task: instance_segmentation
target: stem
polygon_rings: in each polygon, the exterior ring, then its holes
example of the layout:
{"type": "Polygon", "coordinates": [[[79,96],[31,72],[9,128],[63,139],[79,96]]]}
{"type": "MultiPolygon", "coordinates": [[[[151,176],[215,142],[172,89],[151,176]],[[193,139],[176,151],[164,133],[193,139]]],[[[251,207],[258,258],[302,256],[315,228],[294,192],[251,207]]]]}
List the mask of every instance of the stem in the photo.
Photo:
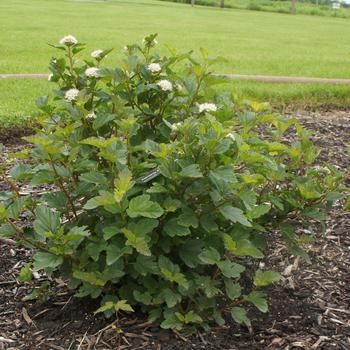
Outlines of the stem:
{"type": "Polygon", "coordinates": [[[72,55],[71,48],[72,47],[68,46],[68,56],[67,54],[69,61],[69,69],[72,76],[73,74],[73,60],[72,55]]]}
{"type": "Polygon", "coordinates": [[[38,249],[51,253],[52,253],[50,249],[45,246],[45,245],[38,242],[33,243],[32,241],[25,237],[23,230],[22,230],[14,223],[10,220],[8,218],[7,223],[15,230],[22,240],[32,245],[38,249]]]}
{"type": "MultiPolygon", "coordinates": [[[[46,245],[39,242],[33,242],[29,239],[25,237],[25,234],[21,228],[20,228],[14,223],[11,220],[7,219],[7,223],[14,229],[19,236],[21,240],[22,240],[33,246],[38,249],[49,253],[51,254],[58,255],[50,250],[46,245]]],[[[69,255],[62,255],[63,257],[73,261],[77,261],[73,256],[69,255]]]]}
{"type": "MultiPolygon", "coordinates": [[[[9,179],[2,173],[0,173],[2,179],[10,186],[12,190],[15,194],[18,199],[19,197],[20,199],[21,195],[18,188],[13,180],[9,179]]],[[[35,213],[32,207],[27,206],[28,210],[35,216],[35,213]]]]}
{"type": "Polygon", "coordinates": [[[199,93],[200,88],[204,79],[204,75],[202,76],[198,79],[198,81],[197,86],[195,91],[189,103],[188,107],[190,108],[194,104],[195,100],[199,93]]]}
{"type": "MultiPolygon", "coordinates": [[[[70,205],[75,218],[77,221],[77,214],[73,201],[65,187],[61,177],[58,173],[52,158],[50,154],[50,163],[55,175],[58,177],[59,186],[66,196],[70,205]]],[[[69,217],[69,212],[68,214],[68,219],[69,217]]]]}
{"type": "Polygon", "coordinates": [[[15,191],[16,196],[19,197],[20,197],[20,194],[18,189],[16,185],[13,181],[9,179],[2,173],[0,173],[1,177],[11,188],[14,193],[15,191]]]}

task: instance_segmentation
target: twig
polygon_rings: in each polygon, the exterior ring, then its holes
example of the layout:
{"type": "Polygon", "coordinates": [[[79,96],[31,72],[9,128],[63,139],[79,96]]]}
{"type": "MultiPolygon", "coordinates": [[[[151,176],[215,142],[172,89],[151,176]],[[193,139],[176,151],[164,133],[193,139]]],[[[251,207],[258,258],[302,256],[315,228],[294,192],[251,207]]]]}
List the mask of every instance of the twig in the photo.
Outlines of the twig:
{"type": "Polygon", "coordinates": [[[11,280],[9,281],[1,281],[0,283],[0,287],[1,285],[5,285],[14,284],[18,282],[15,280],[11,280]]]}
{"type": "Polygon", "coordinates": [[[348,310],[334,308],[330,307],[325,307],[330,310],[339,312],[343,313],[348,314],[350,315],[350,311],[348,310]]]}
{"type": "Polygon", "coordinates": [[[86,331],[81,341],[78,346],[77,350],[80,350],[86,335],[87,335],[87,331],[86,331]]]}
{"type": "Polygon", "coordinates": [[[173,333],[182,340],[187,343],[189,342],[189,340],[182,336],[177,330],[173,330],[173,333]]]}
{"type": "Polygon", "coordinates": [[[107,330],[113,327],[117,322],[117,320],[113,322],[105,327],[101,329],[97,332],[94,334],[92,335],[94,336],[98,335],[101,331],[102,333],[107,330]]]}
{"type": "Polygon", "coordinates": [[[124,333],[125,337],[134,338],[143,339],[141,340],[149,341],[149,339],[145,336],[139,334],[129,333],[124,333]]]}
{"type": "Polygon", "coordinates": [[[8,238],[2,237],[0,237],[0,242],[10,245],[14,246],[16,245],[16,241],[13,240],[8,238]]]}

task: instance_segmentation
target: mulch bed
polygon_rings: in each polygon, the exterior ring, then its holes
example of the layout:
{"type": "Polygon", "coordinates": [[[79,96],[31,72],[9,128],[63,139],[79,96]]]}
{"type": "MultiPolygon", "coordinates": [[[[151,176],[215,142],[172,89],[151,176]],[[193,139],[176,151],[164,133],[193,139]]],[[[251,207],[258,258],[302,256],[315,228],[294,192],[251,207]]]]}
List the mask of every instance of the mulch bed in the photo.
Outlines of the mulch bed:
{"type": "MultiPolygon", "coordinates": [[[[17,283],[16,277],[24,264],[30,259],[31,251],[0,241],[0,349],[56,349],[60,350],[79,349],[212,349],[253,350],[261,349],[280,350],[304,349],[317,350],[350,350],[350,213],[342,212],[342,203],[338,203],[329,215],[327,231],[324,235],[317,226],[311,224],[309,229],[317,234],[317,242],[307,247],[313,263],[308,265],[297,258],[288,256],[277,237],[273,237],[273,245],[266,265],[276,269],[282,273],[283,279],[278,285],[269,288],[270,312],[265,315],[251,308],[249,312],[253,327],[252,332],[229,321],[225,327],[214,327],[207,333],[202,332],[187,339],[180,334],[162,330],[143,319],[134,315],[115,320],[107,320],[100,316],[94,316],[93,311],[98,307],[98,302],[73,298],[71,292],[67,290],[63,281],[57,278],[52,280],[53,294],[44,302],[35,301],[23,302],[22,298],[32,290],[34,283],[25,285],[17,283]]],[[[302,123],[309,128],[315,130],[314,140],[323,150],[321,157],[344,169],[349,168],[350,164],[349,158],[346,154],[346,145],[350,140],[350,112],[337,111],[319,114],[308,112],[297,116],[302,123]]],[[[6,154],[21,149],[24,143],[18,140],[19,132],[0,133],[0,142],[5,143],[5,149],[0,156],[0,162],[6,159],[6,154]]],[[[44,276],[37,275],[34,284],[39,284],[44,276]]],[[[0,190],[5,186],[0,183],[0,190]]]]}

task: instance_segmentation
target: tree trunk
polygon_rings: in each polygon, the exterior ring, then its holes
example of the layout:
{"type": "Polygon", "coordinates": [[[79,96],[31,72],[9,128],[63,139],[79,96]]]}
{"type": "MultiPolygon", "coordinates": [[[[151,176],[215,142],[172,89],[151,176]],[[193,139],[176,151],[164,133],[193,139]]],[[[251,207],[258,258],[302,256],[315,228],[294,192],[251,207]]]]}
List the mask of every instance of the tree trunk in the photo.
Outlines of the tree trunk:
{"type": "Polygon", "coordinates": [[[191,0],[191,6],[193,7],[195,4],[195,0],[191,0]]]}
{"type": "Polygon", "coordinates": [[[225,0],[220,0],[220,7],[223,8],[225,7],[225,2],[224,4],[225,0]]]}
{"type": "Polygon", "coordinates": [[[297,0],[291,0],[291,12],[292,14],[296,14],[296,8],[297,0]]]}

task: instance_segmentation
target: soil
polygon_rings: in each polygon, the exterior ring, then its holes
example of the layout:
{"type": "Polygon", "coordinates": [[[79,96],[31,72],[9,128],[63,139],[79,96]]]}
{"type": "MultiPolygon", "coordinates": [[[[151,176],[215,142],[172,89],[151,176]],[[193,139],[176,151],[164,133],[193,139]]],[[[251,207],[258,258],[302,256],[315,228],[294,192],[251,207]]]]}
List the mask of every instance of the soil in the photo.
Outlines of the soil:
{"type": "MultiPolygon", "coordinates": [[[[247,328],[229,322],[223,327],[214,327],[208,332],[201,332],[187,339],[180,334],[162,330],[149,323],[140,315],[125,316],[117,320],[106,319],[93,313],[98,305],[98,301],[75,299],[62,280],[54,277],[51,282],[54,292],[44,301],[22,301],[22,298],[43,280],[43,276],[37,274],[34,284],[19,284],[16,278],[23,265],[29,260],[32,252],[26,248],[18,247],[11,242],[0,242],[0,349],[56,349],[60,350],[81,349],[178,349],[185,350],[189,349],[274,350],[292,350],[296,349],[323,350],[350,350],[350,213],[342,211],[342,203],[337,203],[329,215],[326,235],[315,225],[310,225],[310,230],[316,233],[317,239],[315,243],[307,247],[312,261],[309,265],[295,257],[290,257],[285,251],[277,236],[272,238],[273,243],[266,266],[277,269],[283,276],[282,281],[269,289],[269,313],[263,314],[253,308],[248,311],[253,325],[250,333],[247,328]]],[[[350,161],[346,153],[347,144],[350,140],[350,111],[332,111],[322,113],[306,112],[298,114],[297,118],[308,128],[315,130],[313,138],[316,144],[322,148],[321,159],[326,159],[343,169],[349,169],[350,161]]],[[[0,162],[6,158],[8,152],[17,151],[23,147],[23,143],[19,138],[23,131],[0,133],[0,142],[6,145],[0,156],[0,162]]],[[[6,186],[0,183],[0,190],[6,186]]]]}

